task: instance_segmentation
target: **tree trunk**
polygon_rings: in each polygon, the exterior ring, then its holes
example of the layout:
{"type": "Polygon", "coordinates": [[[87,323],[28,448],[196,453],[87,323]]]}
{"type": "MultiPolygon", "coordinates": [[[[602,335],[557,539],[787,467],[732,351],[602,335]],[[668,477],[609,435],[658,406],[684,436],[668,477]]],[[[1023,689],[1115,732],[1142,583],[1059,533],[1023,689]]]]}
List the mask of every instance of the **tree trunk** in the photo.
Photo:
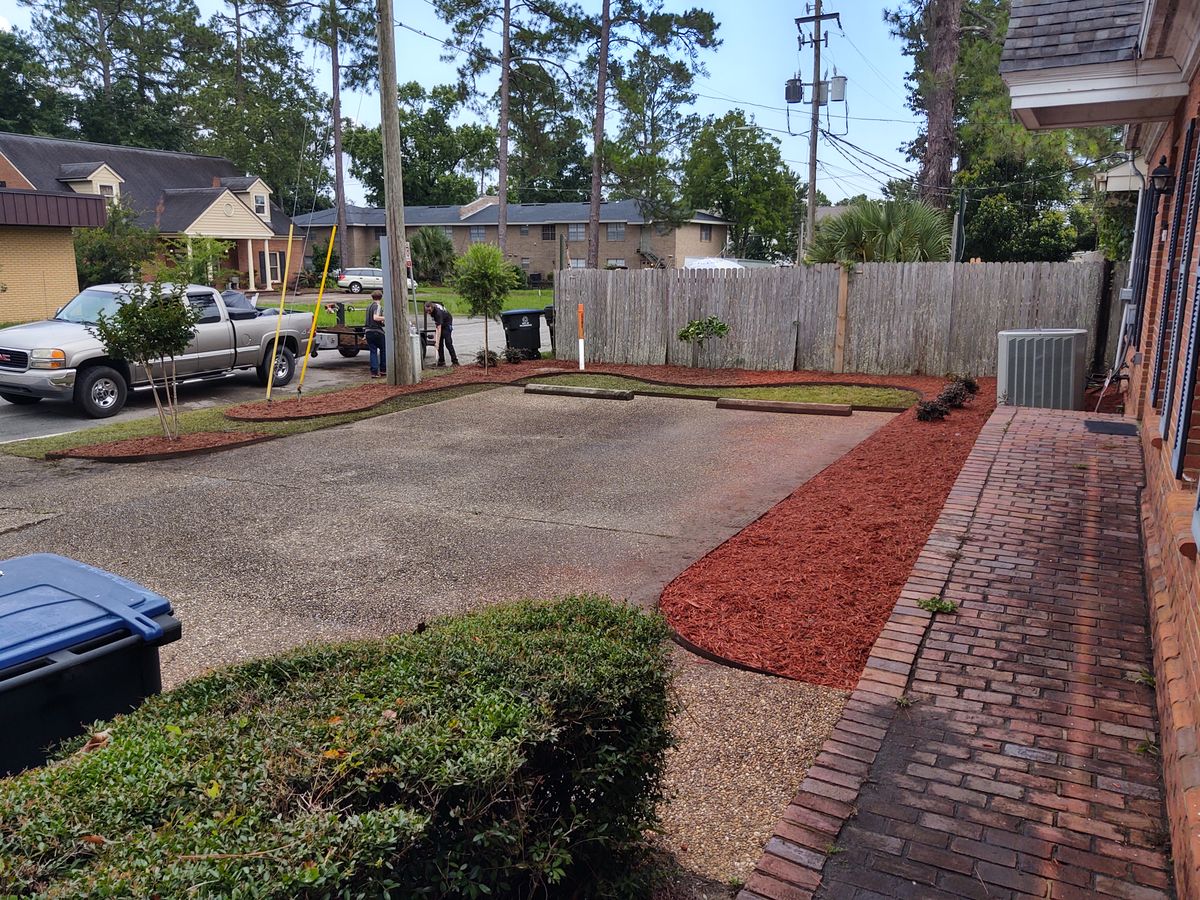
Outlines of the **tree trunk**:
{"type": "Polygon", "coordinates": [[[509,93],[511,50],[510,38],[511,18],[511,0],[504,0],[503,9],[499,128],[498,155],[498,244],[502,257],[506,257],[506,238],[508,211],[507,185],[508,179],[509,133],[509,93]]]}
{"type": "Polygon", "coordinates": [[[104,14],[103,8],[97,4],[95,9],[97,30],[98,53],[101,70],[101,78],[103,90],[106,97],[111,96],[112,86],[112,64],[111,51],[108,40],[108,32],[109,24],[104,14]]]}
{"type": "Polygon", "coordinates": [[[963,0],[930,0],[928,8],[930,66],[931,82],[927,96],[926,146],[919,177],[918,196],[937,209],[948,207],[955,142],[956,71],[959,55],[959,34],[963,0]]]}
{"type": "Polygon", "coordinates": [[[485,375],[488,369],[489,357],[488,324],[488,317],[484,316],[484,352],[483,356],[484,362],[484,369],[485,375]]]}
{"type": "Polygon", "coordinates": [[[331,27],[331,38],[330,42],[332,77],[333,152],[335,173],[335,196],[337,231],[339,266],[344,269],[353,263],[347,258],[347,249],[349,242],[346,225],[346,208],[344,178],[344,166],[342,146],[342,122],[340,94],[339,21],[337,15],[336,0],[331,0],[330,5],[331,27]]]}
{"type": "Polygon", "coordinates": [[[604,128],[605,103],[611,22],[610,9],[610,0],[603,0],[598,66],[597,95],[596,112],[593,136],[593,159],[588,231],[587,267],[598,269],[600,235],[599,235],[604,128]]]}
{"type": "Polygon", "coordinates": [[[235,69],[235,97],[239,104],[243,103],[245,99],[243,58],[244,50],[244,42],[240,0],[232,0],[235,43],[235,53],[234,57],[235,69]]]}

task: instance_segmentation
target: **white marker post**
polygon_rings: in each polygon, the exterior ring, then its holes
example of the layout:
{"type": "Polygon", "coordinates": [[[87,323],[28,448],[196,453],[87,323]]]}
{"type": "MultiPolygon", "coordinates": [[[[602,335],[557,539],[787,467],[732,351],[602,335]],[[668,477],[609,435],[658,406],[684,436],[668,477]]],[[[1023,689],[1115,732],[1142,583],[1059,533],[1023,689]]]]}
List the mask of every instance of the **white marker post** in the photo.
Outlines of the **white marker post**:
{"type": "Polygon", "coordinates": [[[585,370],[585,351],[584,328],[584,306],[581,302],[578,306],[578,344],[579,366],[580,371],[585,370]]]}

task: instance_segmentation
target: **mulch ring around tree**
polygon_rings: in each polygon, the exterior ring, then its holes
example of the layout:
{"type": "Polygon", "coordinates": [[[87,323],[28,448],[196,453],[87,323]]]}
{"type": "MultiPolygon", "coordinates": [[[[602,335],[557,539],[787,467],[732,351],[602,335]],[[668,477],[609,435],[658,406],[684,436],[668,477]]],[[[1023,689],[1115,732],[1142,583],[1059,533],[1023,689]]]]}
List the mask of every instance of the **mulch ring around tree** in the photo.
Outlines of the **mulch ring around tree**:
{"type": "MultiPolygon", "coordinates": [[[[912,409],[900,415],[729,540],[689,567],[665,588],[660,606],[672,628],[687,642],[711,654],[743,666],[814,684],[852,690],[966,459],[995,404],[995,379],[981,379],[979,394],[940,422],[920,422],[912,409]]],[[[911,379],[888,379],[899,384],[911,379]]]]}
{"type": "Polygon", "coordinates": [[[117,441],[50,452],[45,455],[47,459],[77,458],[108,462],[138,462],[166,460],[181,457],[209,453],[258,443],[272,439],[275,435],[243,432],[195,432],[170,440],[160,435],[124,439],[117,441]]]}
{"type": "MultiPolygon", "coordinates": [[[[285,421],[369,410],[399,396],[467,384],[510,384],[536,377],[579,372],[577,365],[566,361],[543,360],[539,365],[503,364],[485,373],[478,367],[464,366],[449,374],[436,377],[415,385],[395,386],[379,383],[369,383],[329,392],[237,405],[224,412],[228,418],[240,421],[285,421]]],[[[900,376],[852,375],[817,372],[758,371],[738,369],[696,369],[678,366],[603,365],[588,365],[587,373],[625,376],[662,385],[729,387],[758,386],[781,386],[811,384],[886,387],[912,390],[923,396],[933,396],[944,384],[943,379],[926,376],[900,376]]]]}

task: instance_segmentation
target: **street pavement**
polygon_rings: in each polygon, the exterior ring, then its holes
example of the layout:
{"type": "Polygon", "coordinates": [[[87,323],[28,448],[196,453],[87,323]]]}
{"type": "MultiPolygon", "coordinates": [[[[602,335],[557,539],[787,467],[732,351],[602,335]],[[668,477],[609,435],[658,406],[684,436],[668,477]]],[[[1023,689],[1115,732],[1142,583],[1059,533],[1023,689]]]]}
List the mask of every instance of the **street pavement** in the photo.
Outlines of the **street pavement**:
{"type": "MultiPolygon", "coordinates": [[[[130,395],[126,408],[110,419],[87,419],[69,402],[46,401],[30,406],[19,406],[0,400],[0,443],[53,435],[123,421],[155,415],[154,401],[149,392],[135,392],[130,395]]],[[[256,400],[265,396],[265,388],[260,386],[253,371],[241,371],[219,381],[179,386],[181,410],[191,410],[256,400]]],[[[324,351],[310,359],[304,385],[306,391],[339,387],[365,381],[369,374],[367,352],[346,360],[335,351],[324,351]]],[[[484,346],[484,326],[482,317],[456,319],[453,333],[456,350],[463,365],[473,363],[475,353],[484,346]]],[[[504,331],[499,323],[492,321],[488,323],[489,346],[498,352],[504,345],[504,331]]],[[[297,361],[297,376],[290,385],[280,390],[278,396],[293,396],[298,382],[300,361],[297,361]]],[[[549,351],[550,347],[549,331],[543,320],[541,328],[542,349],[549,351]]],[[[427,367],[436,361],[436,352],[428,350],[424,362],[427,367]]]]}

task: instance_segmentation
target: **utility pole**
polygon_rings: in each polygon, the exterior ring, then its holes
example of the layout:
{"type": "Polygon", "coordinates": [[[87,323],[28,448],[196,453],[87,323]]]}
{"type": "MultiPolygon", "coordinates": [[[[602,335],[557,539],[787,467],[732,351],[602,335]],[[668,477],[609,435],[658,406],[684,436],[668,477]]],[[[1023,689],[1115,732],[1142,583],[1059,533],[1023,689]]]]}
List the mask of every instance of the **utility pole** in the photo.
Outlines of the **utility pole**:
{"type": "Polygon", "coordinates": [[[381,133],[383,150],[386,229],[389,246],[388,270],[386,274],[390,284],[390,306],[386,314],[386,331],[389,385],[412,384],[419,380],[413,370],[412,343],[409,332],[405,300],[407,291],[406,246],[400,128],[398,105],[398,81],[392,7],[393,0],[377,0],[377,24],[380,76],[381,116],[381,133]]]}
{"type": "Polygon", "coordinates": [[[341,71],[339,46],[340,38],[340,21],[336,0],[330,0],[329,11],[331,32],[330,43],[332,78],[333,151],[335,170],[335,191],[338,255],[340,268],[345,268],[352,264],[346,257],[346,249],[348,241],[344,180],[344,168],[342,150],[342,124],[340,90],[341,71]]]}
{"type": "Polygon", "coordinates": [[[508,213],[509,125],[511,45],[510,40],[511,18],[511,0],[503,0],[500,104],[498,148],[498,243],[502,256],[507,259],[506,251],[507,247],[506,240],[508,213]]]}
{"type": "Polygon", "coordinates": [[[827,31],[822,37],[821,28],[822,22],[827,19],[837,19],[840,28],[840,13],[822,13],[822,0],[814,0],[811,15],[796,18],[795,22],[800,33],[799,44],[801,51],[807,43],[812,43],[814,50],[814,59],[812,93],[812,110],[809,140],[808,182],[806,225],[804,239],[806,245],[814,238],[816,220],[816,183],[817,161],[822,86],[820,62],[822,42],[829,40],[827,31]],[[813,30],[807,42],[802,26],[812,22],[813,30]]]}

